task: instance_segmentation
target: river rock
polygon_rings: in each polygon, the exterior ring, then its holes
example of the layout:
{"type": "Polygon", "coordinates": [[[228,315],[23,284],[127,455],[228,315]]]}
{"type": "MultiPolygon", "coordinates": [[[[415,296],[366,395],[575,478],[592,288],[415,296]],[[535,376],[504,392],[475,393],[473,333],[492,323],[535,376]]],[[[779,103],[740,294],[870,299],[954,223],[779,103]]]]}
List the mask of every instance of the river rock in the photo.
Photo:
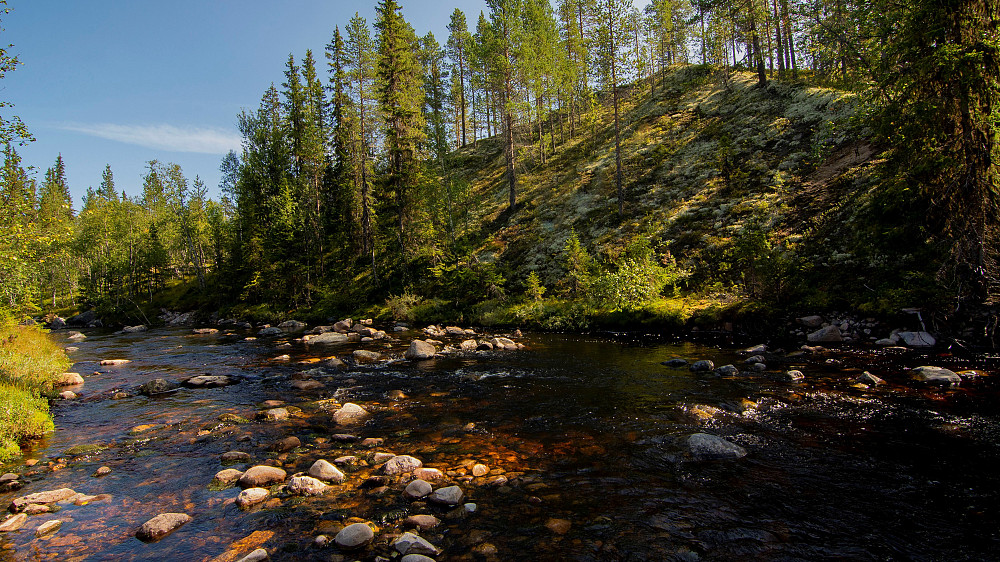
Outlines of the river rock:
{"type": "Polygon", "coordinates": [[[358,405],[353,403],[346,403],[339,409],[333,413],[333,419],[339,424],[343,425],[357,422],[366,417],[368,413],[365,409],[358,405]]]}
{"type": "Polygon", "coordinates": [[[216,473],[213,480],[213,484],[218,485],[230,485],[239,480],[244,473],[241,471],[234,469],[225,469],[216,473]]]}
{"type": "Polygon", "coordinates": [[[324,459],[319,459],[313,463],[308,472],[310,476],[326,481],[340,483],[346,479],[345,475],[331,463],[324,459]]]}
{"type": "Polygon", "coordinates": [[[273,484],[283,482],[287,475],[286,471],[280,468],[264,465],[257,465],[247,470],[239,479],[239,483],[242,488],[261,487],[269,486],[273,484]]]}
{"type": "Polygon", "coordinates": [[[898,335],[904,344],[909,347],[932,347],[936,344],[936,340],[930,333],[922,331],[915,332],[899,332],[898,335]]]}
{"type": "Polygon", "coordinates": [[[78,331],[72,331],[67,335],[67,339],[74,341],[79,341],[87,338],[87,336],[82,333],[78,331]]]}
{"type": "Polygon", "coordinates": [[[715,369],[715,373],[721,376],[734,376],[739,374],[739,369],[732,364],[728,364],[722,366],[715,369]]]}
{"type": "Polygon", "coordinates": [[[403,520],[403,525],[407,527],[415,527],[421,530],[428,530],[438,526],[441,522],[437,517],[427,514],[418,514],[416,515],[412,515],[403,520]]]}
{"type": "Polygon", "coordinates": [[[289,419],[289,411],[285,408],[272,408],[262,412],[258,413],[257,417],[267,421],[284,421],[289,419]]]}
{"type": "Polygon", "coordinates": [[[307,326],[307,324],[303,322],[296,320],[289,320],[279,324],[277,327],[283,331],[288,332],[296,332],[304,330],[307,326]]]}
{"type": "Polygon", "coordinates": [[[63,400],[72,400],[77,398],[78,396],[77,394],[68,390],[66,390],[59,393],[59,398],[63,400]]]}
{"type": "Polygon", "coordinates": [[[334,541],[341,548],[350,550],[360,548],[371,542],[374,538],[374,531],[365,523],[354,523],[344,528],[335,536],[334,541]]]}
{"type": "Polygon", "coordinates": [[[407,455],[398,455],[388,460],[383,468],[384,473],[391,476],[411,472],[416,469],[422,467],[422,461],[414,457],[407,455]]]}
{"type": "Polygon", "coordinates": [[[662,365],[669,367],[676,368],[685,366],[689,363],[686,359],[680,358],[673,358],[668,360],[661,362],[662,365]]]}
{"type": "Polygon", "coordinates": [[[551,518],[546,521],[545,526],[548,529],[552,532],[558,535],[563,535],[567,533],[572,526],[572,522],[566,519],[556,518],[551,518]]]}
{"type": "Polygon", "coordinates": [[[27,520],[28,514],[20,513],[12,516],[0,523],[0,532],[10,532],[19,530],[27,520]]]}
{"type": "Polygon", "coordinates": [[[961,377],[956,373],[948,369],[934,366],[921,366],[915,368],[911,371],[911,375],[916,381],[932,385],[959,385],[961,382],[961,377]]]}
{"type": "Polygon", "coordinates": [[[809,316],[798,318],[799,323],[808,328],[817,328],[822,325],[824,320],[822,316],[813,315],[809,316]]]}
{"type": "Polygon", "coordinates": [[[686,440],[687,449],[696,460],[711,460],[736,459],[744,457],[747,453],[745,449],[727,440],[720,437],[704,433],[696,433],[689,436],[686,440]]]}
{"type": "Polygon", "coordinates": [[[223,375],[210,375],[206,374],[192,377],[183,382],[184,386],[192,388],[210,388],[227,386],[233,384],[234,380],[231,377],[223,375]]]}
{"type": "Polygon", "coordinates": [[[868,385],[872,386],[882,384],[884,384],[884,380],[874,375],[867,371],[865,371],[858,377],[857,382],[859,383],[868,385]]]}
{"type": "Polygon", "coordinates": [[[219,330],[215,328],[197,328],[192,330],[192,333],[198,335],[206,335],[215,334],[219,332],[219,330]]]}
{"type": "Polygon", "coordinates": [[[238,506],[245,509],[263,502],[270,496],[269,490],[259,487],[252,487],[243,490],[240,492],[235,501],[238,506]]]}
{"type": "Polygon", "coordinates": [[[66,325],[77,327],[85,327],[97,319],[95,310],[88,310],[70,317],[66,321],[66,325]]]}
{"type": "Polygon", "coordinates": [[[139,394],[147,396],[151,396],[168,392],[175,390],[178,387],[174,384],[161,378],[156,378],[141,385],[138,389],[139,394]]]}
{"type": "Polygon", "coordinates": [[[415,554],[431,555],[432,556],[439,554],[441,551],[425,539],[413,533],[406,532],[392,543],[393,548],[402,555],[415,554]]]}
{"type": "Polygon", "coordinates": [[[229,451],[220,455],[220,460],[223,464],[242,463],[249,463],[251,459],[251,455],[248,453],[240,451],[229,451]]]}
{"type": "Polygon", "coordinates": [[[404,556],[400,559],[400,562],[435,562],[434,559],[429,557],[422,554],[417,554],[408,554],[404,556]]]}
{"type": "Polygon", "coordinates": [[[295,476],[289,482],[287,488],[288,492],[295,495],[319,495],[325,492],[328,486],[321,481],[311,476],[295,476]]]}
{"type": "Polygon", "coordinates": [[[35,534],[36,537],[43,537],[57,532],[61,527],[63,523],[61,520],[49,520],[42,524],[36,529],[35,534]]]}
{"type": "Polygon", "coordinates": [[[144,542],[152,542],[160,540],[193,519],[188,515],[183,513],[163,513],[151,519],[142,525],[136,533],[136,537],[144,542]]]}
{"type": "Polygon", "coordinates": [[[464,351],[472,351],[476,350],[479,345],[477,341],[473,339],[468,339],[470,340],[465,340],[460,343],[460,348],[464,351]]]}
{"type": "Polygon", "coordinates": [[[441,488],[433,492],[427,497],[431,502],[446,505],[458,505],[462,500],[464,496],[462,489],[457,486],[448,486],[450,487],[441,488]]]}
{"type": "Polygon", "coordinates": [[[714,362],[710,360],[700,360],[695,362],[690,366],[690,370],[697,372],[712,371],[715,367],[714,362]]]}
{"type": "Polygon", "coordinates": [[[490,351],[494,349],[493,344],[487,341],[480,341],[476,349],[479,351],[490,351]]]}
{"type": "Polygon", "coordinates": [[[444,473],[435,468],[428,468],[424,467],[413,470],[413,476],[421,480],[430,481],[443,480],[445,477],[444,473]]]}
{"type": "Polygon", "coordinates": [[[269,555],[266,549],[262,548],[258,548],[235,562],[262,562],[269,559],[269,555]]]}
{"type": "Polygon", "coordinates": [[[282,453],[290,451],[302,445],[300,439],[295,436],[287,436],[271,444],[270,449],[272,452],[282,453]]]}
{"type": "Polygon", "coordinates": [[[319,381],[313,380],[296,380],[291,383],[292,387],[298,390],[306,391],[324,389],[325,385],[319,381]]]}
{"type": "Polygon", "coordinates": [[[136,325],[134,326],[126,326],[120,331],[125,334],[145,332],[149,328],[145,325],[136,325]]]}
{"type": "Polygon", "coordinates": [[[276,327],[267,327],[260,330],[257,335],[260,337],[268,337],[280,335],[284,333],[280,328],[276,327]]]}
{"type": "Polygon", "coordinates": [[[348,332],[351,328],[353,324],[353,319],[345,319],[334,323],[333,330],[337,332],[344,333],[348,332]]]}
{"type": "Polygon", "coordinates": [[[377,362],[381,360],[382,356],[380,353],[368,350],[360,349],[353,351],[352,356],[357,364],[368,364],[377,362]]]}
{"type": "Polygon", "coordinates": [[[826,327],[821,328],[807,335],[807,340],[812,343],[830,343],[843,342],[844,340],[839,327],[831,325],[826,327]]]}
{"type": "Polygon", "coordinates": [[[484,476],[489,473],[489,469],[485,464],[478,463],[472,466],[471,472],[474,477],[480,477],[484,476]]]}
{"type": "Polygon", "coordinates": [[[797,382],[802,380],[805,378],[803,373],[798,370],[787,370],[784,374],[776,375],[774,376],[779,380],[785,382],[797,382]]]}
{"type": "Polygon", "coordinates": [[[22,511],[28,504],[50,504],[66,500],[78,493],[68,487],[54,490],[39,492],[16,498],[10,504],[9,509],[13,514],[22,511]]]}
{"type": "Polygon", "coordinates": [[[512,340],[508,338],[504,337],[493,338],[490,342],[496,349],[509,350],[514,350],[518,349],[517,344],[512,340]]]}
{"type": "Polygon", "coordinates": [[[405,358],[409,360],[426,360],[434,357],[436,351],[433,345],[422,340],[413,340],[404,355],[405,358]]]}
{"type": "Polygon", "coordinates": [[[347,343],[349,340],[347,334],[336,331],[332,331],[326,332],[311,337],[305,342],[311,345],[315,344],[318,345],[329,345],[347,343]]]}
{"type": "Polygon", "coordinates": [[[433,492],[433,488],[431,484],[421,479],[415,479],[408,484],[405,488],[403,494],[410,499],[416,499],[424,497],[433,492]]]}
{"type": "Polygon", "coordinates": [[[132,360],[122,359],[107,359],[99,361],[101,366],[118,366],[130,363],[132,360]]]}

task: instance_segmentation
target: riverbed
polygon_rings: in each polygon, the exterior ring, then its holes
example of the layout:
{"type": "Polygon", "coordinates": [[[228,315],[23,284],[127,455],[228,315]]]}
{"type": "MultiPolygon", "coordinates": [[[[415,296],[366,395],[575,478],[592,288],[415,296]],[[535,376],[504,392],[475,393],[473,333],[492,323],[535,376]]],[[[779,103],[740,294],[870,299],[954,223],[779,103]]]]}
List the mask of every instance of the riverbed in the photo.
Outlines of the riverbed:
{"type": "Polygon", "coordinates": [[[426,337],[417,330],[395,332],[385,340],[327,346],[307,345],[291,335],[247,340],[251,331],[229,330],[197,335],[189,328],[159,328],[131,335],[89,330],[81,342],[54,331],[85,380],[75,399],[52,402],[57,431],[25,452],[27,461],[5,466],[0,472],[19,474],[20,489],[0,494],[0,505],[31,493],[68,488],[94,499],[52,504],[53,512],[32,515],[19,531],[0,533],[0,560],[236,560],[261,547],[275,560],[391,560],[396,538],[406,531],[418,533],[438,550],[434,560],[618,560],[853,559],[984,560],[1000,553],[1000,411],[995,358],[903,349],[766,350],[764,371],[753,373],[741,348],[620,335],[529,334],[516,338],[521,350],[453,351],[422,362],[401,359],[411,339],[426,337]],[[219,471],[271,464],[291,475],[308,472],[315,461],[356,457],[338,464],[347,477],[316,496],[292,495],[278,483],[267,501],[245,510],[234,503],[241,487],[212,482],[219,471]],[[458,504],[442,505],[402,495],[411,475],[384,476],[379,453],[409,455],[442,472],[433,488],[457,485],[465,494],[458,504]],[[741,458],[705,459],[691,453],[687,438],[700,432],[720,437],[746,451],[741,458]],[[142,542],[134,536],[143,522],[165,512],[189,514],[191,520],[157,542],[142,542]],[[157,378],[173,384],[203,374],[229,376],[231,384],[214,388],[177,388],[147,396],[138,387],[157,378]],[[962,373],[960,386],[930,386],[913,383],[910,368],[931,364],[962,373]],[[374,542],[354,552],[339,548],[332,539],[354,521],[367,523],[375,532],[374,542]],[[672,358],[735,365],[740,373],[722,374],[660,364],[672,358]],[[349,402],[369,413],[354,422],[335,423],[334,413],[349,402]],[[437,526],[414,530],[405,518],[422,514],[439,519],[437,526]],[[354,362],[354,349],[375,350],[382,358],[371,363],[354,362]],[[223,464],[220,456],[233,450],[248,453],[251,461],[223,464]],[[56,532],[37,538],[37,528],[50,519],[63,522],[56,532]],[[864,370],[884,380],[884,384],[859,384],[864,370]],[[284,408],[288,419],[268,420],[265,411],[284,408]],[[787,370],[802,371],[802,381],[784,381],[787,370]],[[292,435],[299,441],[289,449],[279,442],[292,435]],[[122,365],[100,365],[106,359],[129,360],[122,365]]]}

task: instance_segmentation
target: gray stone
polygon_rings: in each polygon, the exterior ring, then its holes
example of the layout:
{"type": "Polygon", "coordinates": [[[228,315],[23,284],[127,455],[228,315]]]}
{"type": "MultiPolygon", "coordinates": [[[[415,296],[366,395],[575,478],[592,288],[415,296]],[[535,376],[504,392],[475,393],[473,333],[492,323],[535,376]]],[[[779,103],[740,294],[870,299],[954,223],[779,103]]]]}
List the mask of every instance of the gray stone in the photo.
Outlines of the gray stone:
{"type": "Polygon", "coordinates": [[[433,558],[420,554],[410,554],[403,556],[400,560],[400,562],[435,562],[433,558]]]}
{"type": "Polygon", "coordinates": [[[306,343],[310,345],[329,345],[347,343],[349,339],[347,334],[336,331],[332,331],[313,336],[306,340],[306,343]]]}
{"type": "Polygon", "coordinates": [[[220,461],[223,463],[249,463],[251,459],[250,454],[242,451],[229,451],[220,455],[220,461]]]}
{"type": "Polygon", "coordinates": [[[479,345],[477,341],[473,339],[468,339],[470,340],[465,340],[461,342],[460,347],[463,351],[472,351],[476,350],[479,345]]]}
{"type": "Polygon", "coordinates": [[[68,390],[66,390],[59,393],[59,398],[63,400],[72,400],[77,398],[78,396],[77,394],[68,390]]]}
{"type": "Polygon", "coordinates": [[[840,330],[837,326],[828,326],[807,334],[807,340],[812,343],[830,343],[843,342],[843,337],[840,330]]]}
{"type": "Polygon", "coordinates": [[[433,468],[418,468],[413,471],[413,475],[417,478],[422,480],[429,481],[443,480],[446,476],[439,469],[433,468]]]}
{"type": "Polygon", "coordinates": [[[808,328],[817,328],[821,326],[823,322],[823,317],[816,315],[807,316],[798,318],[799,323],[808,328]]]}
{"type": "Polygon", "coordinates": [[[916,381],[933,385],[959,385],[961,382],[961,377],[956,373],[948,369],[934,366],[922,366],[912,369],[911,374],[916,381]]]}
{"type": "Polygon", "coordinates": [[[728,364],[715,369],[716,374],[723,376],[731,376],[739,374],[739,370],[734,365],[728,364]]]}
{"type": "Polygon", "coordinates": [[[333,413],[333,419],[339,424],[347,424],[357,422],[366,417],[368,413],[364,408],[353,403],[346,403],[339,409],[333,413]]]}
{"type": "Polygon", "coordinates": [[[267,327],[260,330],[257,335],[260,337],[267,337],[280,335],[284,334],[283,330],[277,327],[267,327]]]}
{"type": "Polygon", "coordinates": [[[67,335],[67,339],[74,341],[79,341],[87,338],[87,336],[82,333],[78,331],[72,331],[67,335]]]}
{"type": "Polygon", "coordinates": [[[691,371],[699,372],[706,371],[711,371],[715,368],[714,363],[710,360],[700,360],[693,363],[690,368],[691,371]]]}
{"type": "Polygon", "coordinates": [[[291,383],[292,387],[298,390],[306,391],[324,389],[325,385],[319,381],[313,380],[296,380],[291,383]]]}
{"type": "Polygon", "coordinates": [[[182,385],[193,388],[210,388],[227,386],[233,384],[234,380],[228,376],[222,375],[209,375],[205,374],[192,377],[184,381],[182,385]]]}
{"type": "Polygon", "coordinates": [[[377,362],[381,360],[382,356],[380,353],[368,350],[359,349],[353,351],[352,355],[356,363],[361,364],[368,364],[377,362]]]}
{"type": "Polygon", "coordinates": [[[422,467],[422,461],[414,457],[407,455],[398,455],[388,460],[383,468],[385,475],[397,475],[409,472],[422,467]]]}
{"type": "Polygon", "coordinates": [[[283,482],[287,475],[286,471],[280,468],[264,465],[258,465],[247,470],[240,478],[239,483],[242,488],[261,487],[269,486],[273,484],[283,482]]]}
{"type": "Polygon", "coordinates": [[[440,550],[425,539],[413,533],[407,532],[395,540],[392,545],[400,554],[405,555],[411,554],[436,555],[440,553],[440,550]]]}
{"type": "Polygon", "coordinates": [[[322,480],[339,483],[345,481],[345,475],[331,463],[324,459],[319,459],[313,463],[308,472],[310,476],[322,480]]]}
{"type": "Polygon", "coordinates": [[[81,327],[85,327],[97,319],[95,310],[89,310],[73,316],[66,320],[66,324],[70,326],[81,327]]]}
{"type": "Polygon", "coordinates": [[[433,345],[422,340],[413,340],[404,355],[405,358],[409,360],[425,360],[434,357],[436,351],[433,345]]]}
{"type": "Polygon", "coordinates": [[[335,536],[334,541],[339,547],[346,549],[356,549],[364,546],[371,542],[374,538],[374,533],[370,527],[364,523],[355,523],[344,528],[335,536]]]}
{"type": "Polygon", "coordinates": [[[496,349],[510,350],[514,350],[518,349],[517,344],[512,340],[508,338],[503,337],[492,338],[491,342],[496,349]]]}
{"type": "Polygon", "coordinates": [[[258,548],[235,562],[261,562],[269,559],[269,556],[267,550],[263,548],[258,548]]]}
{"type": "Polygon", "coordinates": [[[302,331],[307,327],[306,323],[296,320],[290,320],[283,322],[277,326],[281,330],[289,333],[302,331]]]}
{"type": "Polygon", "coordinates": [[[922,331],[915,332],[899,332],[898,335],[904,344],[909,347],[932,347],[936,344],[936,340],[930,333],[922,331]]]}
{"type": "Polygon", "coordinates": [[[242,490],[235,501],[238,506],[245,509],[263,502],[270,496],[269,490],[259,487],[253,487],[242,490]]]}
{"type": "Polygon", "coordinates": [[[66,321],[62,318],[58,316],[54,316],[48,323],[48,328],[52,330],[57,330],[62,329],[66,327],[66,321]]]}
{"type": "Polygon", "coordinates": [[[232,468],[222,470],[216,473],[213,480],[213,484],[220,485],[230,485],[236,482],[243,474],[243,472],[236,469],[230,469],[232,468]]]}
{"type": "Polygon", "coordinates": [[[446,505],[458,505],[462,501],[464,494],[462,490],[457,486],[448,486],[450,487],[441,488],[433,492],[427,497],[431,502],[446,505]]]}
{"type": "Polygon", "coordinates": [[[152,542],[160,540],[193,519],[188,515],[183,513],[163,513],[151,519],[142,525],[136,533],[136,537],[145,542],[152,542]]]}
{"type": "Polygon", "coordinates": [[[410,482],[405,488],[403,493],[407,498],[416,499],[424,497],[432,493],[433,489],[432,485],[424,480],[417,479],[410,482]]]}
{"type": "Polygon", "coordinates": [[[175,390],[178,386],[161,378],[156,378],[141,385],[138,389],[139,394],[147,396],[151,396],[168,392],[175,390]]]}
{"type": "Polygon", "coordinates": [[[711,460],[736,459],[744,457],[747,453],[745,449],[727,440],[720,437],[704,433],[697,433],[689,436],[686,440],[687,447],[693,458],[697,460],[711,460]]]}
{"type": "Polygon", "coordinates": [[[795,382],[803,380],[805,378],[803,373],[798,370],[789,370],[784,373],[783,376],[778,376],[779,380],[787,382],[795,382]]]}
{"type": "Polygon", "coordinates": [[[688,365],[688,361],[682,358],[674,358],[661,362],[662,365],[675,368],[682,367],[688,365]]]}
{"type": "Polygon", "coordinates": [[[145,325],[138,325],[134,326],[127,326],[122,329],[122,333],[138,333],[147,331],[148,327],[145,325]]]}
{"type": "Polygon", "coordinates": [[[291,479],[287,486],[288,493],[298,495],[319,495],[325,492],[328,486],[321,481],[311,476],[296,476],[291,479]]]}
{"type": "Polygon", "coordinates": [[[857,382],[863,384],[875,386],[874,385],[884,384],[886,382],[884,380],[874,375],[867,371],[865,371],[858,377],[857,382]]]}

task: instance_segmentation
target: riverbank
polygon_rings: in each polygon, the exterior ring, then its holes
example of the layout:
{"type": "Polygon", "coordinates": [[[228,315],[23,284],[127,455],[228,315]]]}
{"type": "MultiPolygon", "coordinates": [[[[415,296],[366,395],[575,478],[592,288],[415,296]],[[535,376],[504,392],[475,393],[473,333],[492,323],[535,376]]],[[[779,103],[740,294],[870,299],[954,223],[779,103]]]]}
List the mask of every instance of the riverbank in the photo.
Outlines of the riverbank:
{"type": "Polygon", "coordinates": [[[42,329],[35,326],[20,326],[8,320],[0,322],[0,462],[5,462],[20,455],[20,444],[27,439],[37,439],[54,428],[45,394],[52,391],[59,375],[67,369],[70,363],[63,349],[50,340],[42,329]]]}

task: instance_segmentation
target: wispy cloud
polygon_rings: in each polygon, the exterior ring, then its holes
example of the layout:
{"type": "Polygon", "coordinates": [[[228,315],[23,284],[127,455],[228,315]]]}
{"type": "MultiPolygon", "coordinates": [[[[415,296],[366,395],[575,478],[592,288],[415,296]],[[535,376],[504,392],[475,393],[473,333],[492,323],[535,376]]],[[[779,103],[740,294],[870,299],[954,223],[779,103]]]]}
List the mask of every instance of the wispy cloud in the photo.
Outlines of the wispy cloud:
{"type": "Polygon", "coordinates": [[[241,137],[234,132],[222,129],[191,127],[177,127],[165,124],[155,125],[124,125],[104,123],[92,124],[71,123],[60,125],[60,129],[134,145],[160,150],[210,154],[225,154],[232,150],[239,150],[241,145],[241,137]]]}

